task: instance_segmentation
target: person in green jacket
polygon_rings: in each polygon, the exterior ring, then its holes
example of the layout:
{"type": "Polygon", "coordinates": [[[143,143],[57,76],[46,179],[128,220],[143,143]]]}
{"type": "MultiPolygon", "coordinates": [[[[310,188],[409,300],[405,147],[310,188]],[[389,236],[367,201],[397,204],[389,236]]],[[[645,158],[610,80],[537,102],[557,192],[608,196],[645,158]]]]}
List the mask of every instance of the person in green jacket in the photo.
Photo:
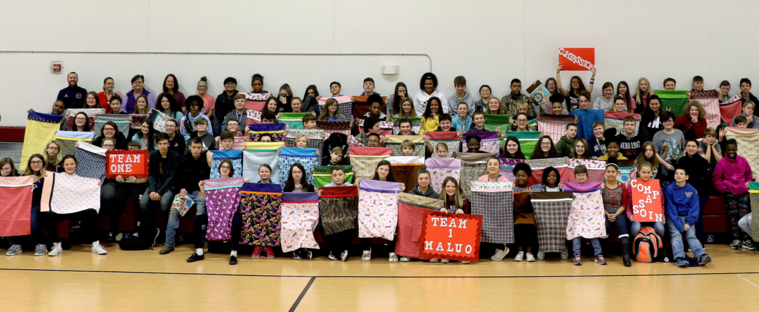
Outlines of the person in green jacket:
{"type": "Polygon", "coordinates": [[[573,148],[576,138],[578,128],[576,123],[570,123],[566,125],[565,136],[562,136],[560,140],[556,143],[555,148],[560,157],[573,157],[573,148]]]}

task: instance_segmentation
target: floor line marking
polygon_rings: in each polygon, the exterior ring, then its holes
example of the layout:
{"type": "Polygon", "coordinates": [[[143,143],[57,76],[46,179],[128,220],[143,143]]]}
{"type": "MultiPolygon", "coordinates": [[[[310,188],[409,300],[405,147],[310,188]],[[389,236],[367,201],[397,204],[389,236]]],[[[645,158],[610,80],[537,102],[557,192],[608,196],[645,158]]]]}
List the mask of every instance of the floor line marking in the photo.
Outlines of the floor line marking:
{"type": "Polygon", "coordinates": [[[315,281],[316,277],[312,277],[304,288],[303,290],[292,306],[289,311],[294,312],[306,294],[313,283],[315,281]]]}
{"type": "Polygon", "coordinates": [[[752,282],[745,278],[739,274],[736,275],[752,285],[757,288],[759,288],[759,286],[758,286],[752,282]]]}

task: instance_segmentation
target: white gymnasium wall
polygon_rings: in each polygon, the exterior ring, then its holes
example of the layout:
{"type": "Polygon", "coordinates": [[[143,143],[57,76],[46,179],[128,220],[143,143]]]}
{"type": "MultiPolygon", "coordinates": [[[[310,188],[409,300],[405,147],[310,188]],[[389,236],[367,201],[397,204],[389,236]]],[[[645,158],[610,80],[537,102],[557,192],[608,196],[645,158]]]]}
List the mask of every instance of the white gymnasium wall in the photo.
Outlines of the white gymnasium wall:
{"type": "MultiPolygon", "coordinates": [[[[129,78],[138,73],[146,76],[146,88],[157,95],[167,72],[177,74],[183,94],[193,94],[197,80],[204,75],[210,79],[210,94],[220,94],[224,77],[236,76],[239,90],[249,92],[251,75],[258,72],[265,76],[265,89],[274,92],[286,81],[300,97],[308,84],[316,84],[322,93],[328,93],[328,83],[336,79],[343,84],[343,94],[360,94],[363,77],[372,76],[381,95],[392,93],[395,82],[404,81],[416,94],[420,77],[431,65],[424,56],[281,56],[78,54],[11,53],[7,51],[167,52],[352,53],[426,53],[440,81],[440,89],[449,96],[454,92],[452,81],[456,75],[466,75],[470,91],[476,95],[480,85],[489,83],[498,97],[507,94],[510,79],[521,78],[524,84],[554,76],[558,47],[596,47],[597,83],[625,80],[632,86],[643,75],[659,90],[664,77],[676,77],[679,89],[689,89],[692,75],[704,75],[706,88],[715,88],[723,78],[732,82],[734,95],[740,77],[752,77],[759,67],[753,56],[757,40],[753,16],[759,9],[758,1],[561,1],[538,0],[466,1],[408,1],[388,0],[375,2],[348,0],[264,1],[232,0],[223,2],[166,0],[100,1],[41,1],[5,2],[0,14],[0,51],[1,126],[24,126],[27,108],[48,112],[59,89],[66,87],[65,76],[49,73],[50,61],[64,61],[64,72],[78,71],[81,87],[101,92],[103,77],[113,76],[120,95],[130,90],[129,78]],[[382,64],[400,64],[400,76],[384,76],[379,73],[382,64]]],[[[563,79],[566,85],[571,75],[579,74],[587,82],[589,72],[565,72],[563,79]]]]}

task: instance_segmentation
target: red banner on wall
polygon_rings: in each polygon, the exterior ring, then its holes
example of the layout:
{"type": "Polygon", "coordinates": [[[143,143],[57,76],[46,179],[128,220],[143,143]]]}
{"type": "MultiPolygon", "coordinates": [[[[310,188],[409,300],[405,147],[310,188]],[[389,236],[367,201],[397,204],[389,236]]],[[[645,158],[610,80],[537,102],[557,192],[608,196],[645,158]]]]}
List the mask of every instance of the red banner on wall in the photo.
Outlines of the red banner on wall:
{"type": "Polygon", "coordinates": [[[661,196],[663,196],[660,185],[659,180],[655,179],[649,179],[648,181],[644,181],[641,179],[632,179],[629,186],[632,190],[633,212],[633,216],[637,222],[661,222],[663,218],[662,200],[661,196]]]}
{"type": "Polygon", "coordinates": [[[562,70],[567,71],[589,71],[594,67],[595,61],[595,48],[559,48],[559,64],[563,66],[562,70]]]}
{"type": "Polygon", "coordinates": [[[138,178],[148,178],[148,151],[144,150],[115,150],[115,151],[106,151],[106,177],[112,179],[119,175],[123,176],[125,179],[131,176],[138,178]]]}
{"type": "Polygon", "coordinates": [[[472,215],[448,213],[444,213],[437,211],[424,211],[422,230],[420,241],[420,258],[434,258],[477,262],[479,258],[479,254],[481,234],[482,216],[478,215],[472,215]]]}

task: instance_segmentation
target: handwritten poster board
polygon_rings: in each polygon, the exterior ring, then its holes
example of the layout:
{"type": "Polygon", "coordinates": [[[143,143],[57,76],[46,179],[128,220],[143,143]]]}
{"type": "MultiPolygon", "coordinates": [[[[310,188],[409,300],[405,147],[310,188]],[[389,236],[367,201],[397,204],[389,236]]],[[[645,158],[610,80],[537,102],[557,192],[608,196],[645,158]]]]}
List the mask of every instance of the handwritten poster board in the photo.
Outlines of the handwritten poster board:
{"type": "Polygon", "coordinates": [[[641,179],[632,179],[629,186],[632,190],[633,211],[633,215],[637,222],[661,222],[663,218],[663,213],[661,196],[663,196],[659,182],[657,179],[649,179],[648,181],[644,181],[641,179]]]}
{"type": "Polygon", "coordinates": [[[452,260],[468,261],[477,262],[479,258],[480,240],[482,228],[482,216],[450,213],[444,213],[437,211],[425,211],[424,213],[421,237],[420,242],[420,258],[436,258],[452,260]]]}
{"type": "Polygon", "coordinates": [[[562,70],[567,71],[590,71],[595,65],[595,48],[559,48],[559,64],[563,66],[562,70]]]}
{"type": "Polygon", "coordinates": [[[119,175],[123,176],[125,179],[130,176],[133,176],[137,178],[148,178],[148,151],[144,150],[117,150],[106,152],[106,178],[114,178],[119,175]]]}

